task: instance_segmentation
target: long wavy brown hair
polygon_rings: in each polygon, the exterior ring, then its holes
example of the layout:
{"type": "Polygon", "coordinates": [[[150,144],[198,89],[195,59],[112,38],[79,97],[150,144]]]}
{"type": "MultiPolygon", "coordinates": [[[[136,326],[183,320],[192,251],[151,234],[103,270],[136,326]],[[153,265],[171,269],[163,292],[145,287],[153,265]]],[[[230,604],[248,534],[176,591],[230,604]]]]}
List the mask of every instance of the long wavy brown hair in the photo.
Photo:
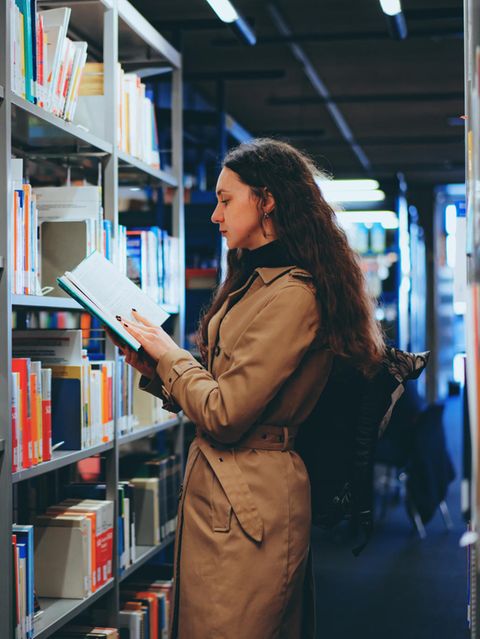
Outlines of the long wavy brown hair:
{"type": "MultiPolygon", "coordinates": [[[[355,366],[367,376],[371,376],[376,370],[384,352],[384,338],[380,327],[374,316],[375,306],[366,289],[366,283],[356,255],[349,245],[344,231],[340,228],[334,211],[324,198],[316,181],[321,174],[307,156],[287,143],[267,138],[259,138],[240,145],[226,155],[223,165],[236,173],[244,184],[248,185],[257,199],[260,213],[266,189],[274,197],[275,207],[271,217],[277,237],[292,259],[292,264],[307,270],[313,277],[321,312],[321,320],[325,346],[338,356],[349,358],[355,366]]],[[[240,248],[227,251],[227,277],[215,292],[211,305],[200,320],[197,341],[202,357],[206,362],[207,350],[207,330],[210,319],[221,307],[229,293],[242,285],[248,275],[245,255],[240,248]]]]}

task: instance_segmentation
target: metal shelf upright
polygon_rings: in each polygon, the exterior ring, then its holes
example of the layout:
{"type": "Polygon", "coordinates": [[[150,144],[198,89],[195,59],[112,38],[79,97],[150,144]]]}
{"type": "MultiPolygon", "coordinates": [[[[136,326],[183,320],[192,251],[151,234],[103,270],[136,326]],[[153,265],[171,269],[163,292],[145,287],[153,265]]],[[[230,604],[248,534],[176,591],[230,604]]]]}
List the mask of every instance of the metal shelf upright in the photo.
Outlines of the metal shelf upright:
{"type": "Polygon", "coordinates": [[[466,229],[467,289],[466,338],[468,405],[472,454],[470,494],[471,528],[474,534],[472,538],[473,543],[469,553],[469,620],[472,639],[480,639],[480,625],[478,617],[478,595],[480,584],[480,565],[479,561],[480,543],[480,409],[480,257],[480,145],[479,141],[480,127],[480,0],[466,0],[464,4],[465,51],[465,71],[466,157],[466,229]]]}
{"type": "MultiPolygon", "coordinates": [[[[12,310],[16,308],[36,310],[81,310],[80,306],[70,298],[41,296],[12,295],[11,284],[13,265],[11,210],[11,163],[12,151],[35,162],[44,157],[90,156],[102,163],[102,182],[105,218],[112,222],[115,234],[118,227],[118,193],[119,179],[124,185],[131,179],[174,189],[172,220],[173,234],[180,239],[180,278],[181,286],[179,307],[165,307],[172,315],[174,338],[183,346],[185,316],[184,265],[182,86],[182,57],[127,0],[65,0],[64,5],[71,6],[73,27],[91,36],[93,59],[104,59],[104,100],[105,136],[101,138],[84,128],[56,117],[13,93],[10,72],[9,0],[0,0],[0,407],[0,559],[0,573],[3,577],[0,592],[0,618],[2,622],[2,638],[13,638],[12,613],[13,591],[11,544],[13,517],[13,492],[22,481],[54,471],[92,455],[101,453],[106,459],[107,496],[115,502],[115,521],[117,521],[117,486],[119,478],[119,450],[121,445],[169,429],[175,433],[174,449],[183,457],[183,416],[122,436],[115,435],[113,442],[82,451],[57,451],[49,462],[12,474],[11,426],[9,408],[11,404],[12,310]],[[155,56],[172,72],[172,107],[171,111],[172,143],[171,169],[155,169],[119,150],[117,142],[116,67],[124,55],[130,59],[140,52],[155,56]]],[[[113,568],[114,579],[91,597],[83,600],[40,600],[45,610],[34,629],[34,639],[46,639],[101,597],[105,597],[102,607],[107,613],[105,624],[116,625],[120,601],[119,583],[171,542],[171,536],[156,547],[138,547],[138,561],[120,576],[117,558],[117,535],[114,531],[113,568]]],[[[111,360],[118,357],[116,349],[109,343],[106,354],[111,360]]]]}

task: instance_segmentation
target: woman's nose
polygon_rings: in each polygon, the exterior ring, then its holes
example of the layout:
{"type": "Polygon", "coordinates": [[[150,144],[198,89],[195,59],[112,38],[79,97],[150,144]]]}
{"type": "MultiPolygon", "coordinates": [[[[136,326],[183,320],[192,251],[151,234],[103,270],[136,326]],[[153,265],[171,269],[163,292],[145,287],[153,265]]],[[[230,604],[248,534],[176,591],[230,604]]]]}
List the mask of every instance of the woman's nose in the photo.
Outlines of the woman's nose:
{"type": "Polygon", "coordinates": [[[214,223],[220,223],[222,220],[221,210],[219,206],[217,205],[213,212],[211,216],[211,221],[214,223]]]}

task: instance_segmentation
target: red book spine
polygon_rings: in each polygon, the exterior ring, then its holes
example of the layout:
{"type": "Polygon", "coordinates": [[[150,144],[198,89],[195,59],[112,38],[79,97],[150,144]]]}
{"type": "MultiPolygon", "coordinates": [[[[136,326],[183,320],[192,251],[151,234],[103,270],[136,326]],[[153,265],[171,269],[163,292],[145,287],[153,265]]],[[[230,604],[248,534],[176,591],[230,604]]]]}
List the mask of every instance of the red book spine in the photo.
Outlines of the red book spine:
{"type": "Polygon", "coordinates": [[[22,468],[31,468],[33,455],[32,444],[31,404],[30,379],[30,358],[13,358],[12,361],[12,371],[20,373],[20,398],[22,417],[22,468]]]}
{"type": "MultiPolygon", "coordinates": [[[[16,472],[18,469],[18,419],[16,393],[15,387],[12,391],[11,420],[12,426],[12,472],[16,472]]],[[[12,384],[16,384],[15,376],[13,376],[12,384]]]]}

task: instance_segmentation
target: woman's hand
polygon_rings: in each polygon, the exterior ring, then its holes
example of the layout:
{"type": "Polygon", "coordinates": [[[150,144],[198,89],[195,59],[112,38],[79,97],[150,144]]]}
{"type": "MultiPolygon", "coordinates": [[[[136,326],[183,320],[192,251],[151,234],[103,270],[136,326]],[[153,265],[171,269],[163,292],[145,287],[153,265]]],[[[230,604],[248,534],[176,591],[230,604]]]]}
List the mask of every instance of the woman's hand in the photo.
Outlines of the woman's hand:
{"type": "Polygon", "coordinates": [[[178,348],[174,340],[160,327],[155,326],[132,309],[133,316],[138,321],[134,322],[127,320],[119,319],[125,328],[141,345],[146,354],[155,362],[155,366],[162,357],[169,351],[178,348]]]}
{"type": "Polygon", "coordinates": [[[125,361],[140,372],[141,374],[152,380],[155,376],[156,363],[147,353],[142,350],[137,352],[130,348],[129,346],[118,340],[117,336],[106,326],[105,330],[114,344],[118,347],[121,354],[125,355],[125,361]]]}

